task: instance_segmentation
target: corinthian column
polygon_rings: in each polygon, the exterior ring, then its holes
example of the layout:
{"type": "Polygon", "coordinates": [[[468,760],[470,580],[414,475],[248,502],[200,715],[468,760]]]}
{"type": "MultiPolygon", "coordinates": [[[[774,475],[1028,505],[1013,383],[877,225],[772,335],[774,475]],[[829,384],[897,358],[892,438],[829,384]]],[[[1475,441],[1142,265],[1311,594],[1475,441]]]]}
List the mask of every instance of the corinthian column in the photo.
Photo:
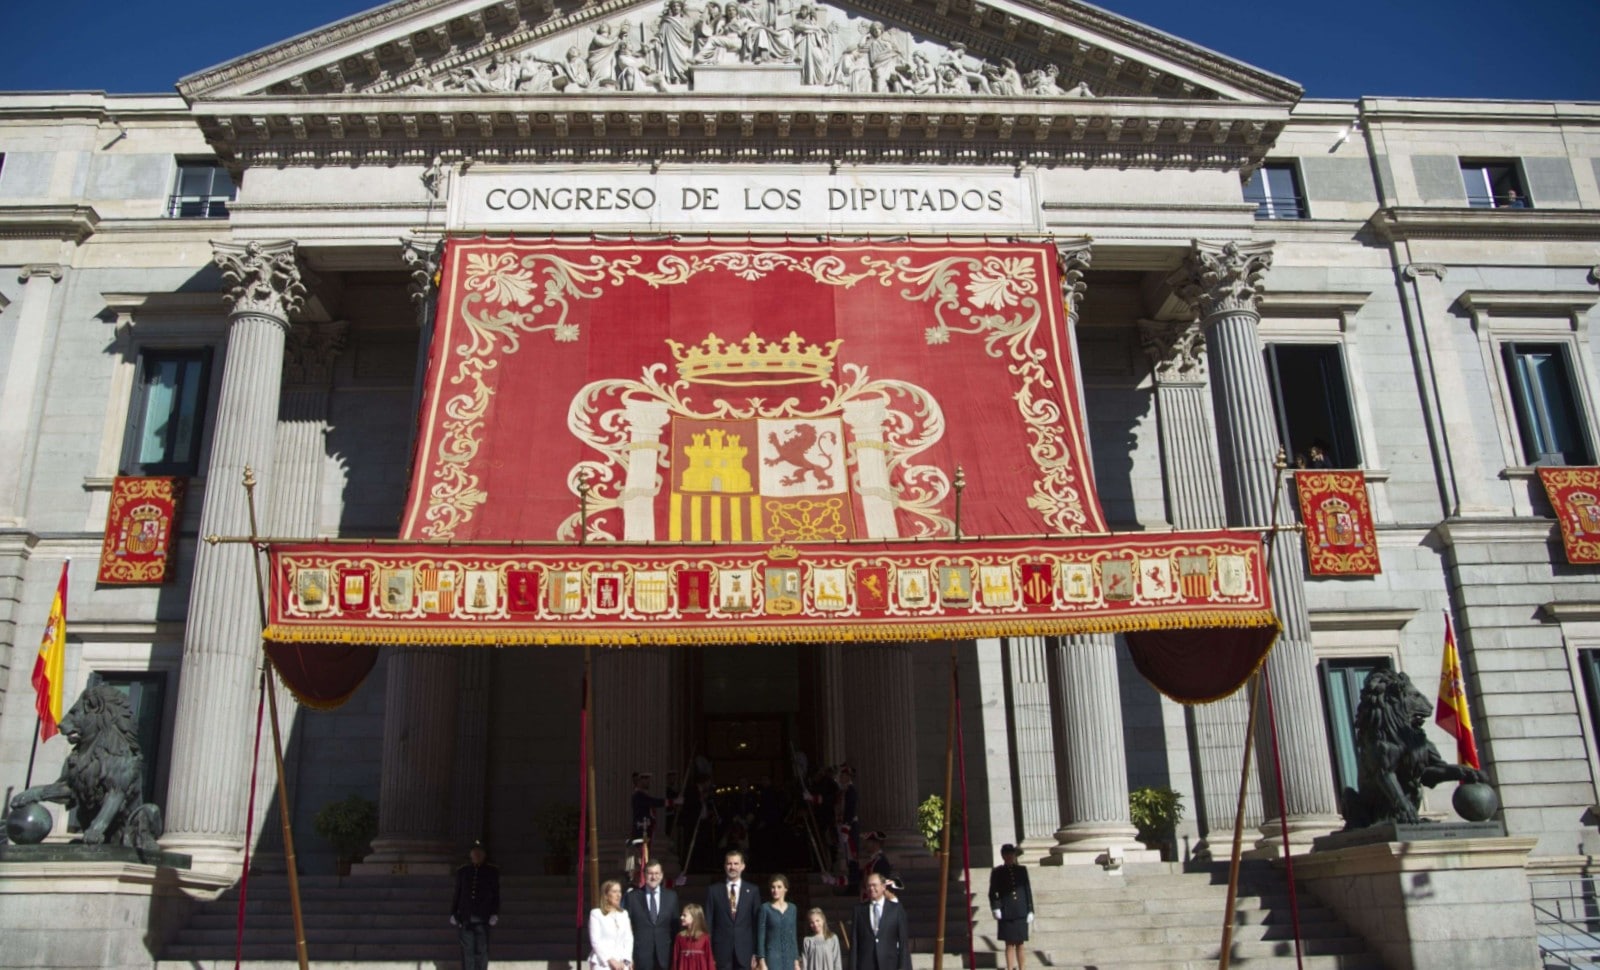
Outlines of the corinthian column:
{"type": "Polygon", "coordinates": [[[437,875],[447,873],[456,856],[452,826],[454,767],[456,756],[458,682],[460,675],[460,651],[475,648],[453,647],[434,648],[404,647],[389,656],[385,701],[378,834],[372,843],[372,853],[351,872],[358,874],[437,875]]]}
{"type": "MultiPolygon", "coordinates": [[[[1212,424],[1203,331],[1196,322],[1141,322],[1141,344],[1151,361],[1156,393],[1159,439],[1173,526],[1183,530],[1215,529],[1227,523],[1212,424]]],[[[1214,841],[1230,839],[1237,809],[1237,795],[1248,713],[1243,691],[1211,703],[1184,707],[1194,741],[1201,844],[1195,849],[1196,855],[1209,855],[1214,841]]],[[[1252,771],[1246,793],[1246,822],[1253,827],[1261,822],[1260,774],[1252,771]]]]}
{"type": "MultiPolygon", "coordinates": [[[[1228,522],[1233,526],[1262,528],[1294,521],[1286,488],[1275,516],[1272,502],[1277,474],[1275,462],[1279,446],[1269,386],[1258,330],[1260,281],[1272,262],[1269,244],[1219,246],[1195,242],[1185,267],[1171,278],[1178,295],[1194,307],[1206,332],[1209,363],[1216,376],[1212,384],[1228,522]]],[[[1275,701],[1289,830],[1314,835],[1334,830],[1339,824],[1305,601],[1303,564],[1291,540],[1285,540],[1272,557],[1270,578],[1275,608],[1283,630],[1264,669],[1275,701]]],[[[1276,816],[1278,804],[1267,718],[1261,717],[1258,738],[1266,814],[1276,816]]],[[[1264,829],[1270,836],[1279,830],[1277,825],[1264,829]]]]}
{"type": "MultiPolygon", "coordinates": [[[[197,548],[182,661],[168,795],[166,849],[191,854],[197,866],[236,872],[242,860],[253,726],[248,718],[260,655],[260,619],[250,546],[235,543],[201,544],[197,548]]],[[[244,535],[250,531],[246,495],[240,484],[246,465],[256,471],[260,504],[269,508],[276,484],[275,457],[285,338],[290,314],[298,309],[305,293],[292,242],[238,246],[214,242],[215,260],[230,287],[227,297],[232,306],[227,351],[212,442],[200,528],[202,535],[244,535]]]]}
{"type": "Polygon", "coordinates": [[[1058,688],[1057,711],[1062,735],[1057,754],[1064,822],[1055,834],[1057,845],[1052,848],[1049,863],[1089,862],[1111,849],[1130,859],[1158,859],[1159,853],[1142,848],[1130,818],[1125,745],[1120,719],[1120,694],[1114,638],[1106,634],[1061,637],[1054,648],[1058,688]]]}
{"type": "Polygon", "coordinates": [[[917,806],[915,673],[911,648],[904,644],[852,643],[841,646],[848,761],[854,766],[859,797],[859,815],[863,831],[883,830],[889,839],[886,845],[893,857],[897,848],[907,857],[923,849],[916,823],[917,806]]]}

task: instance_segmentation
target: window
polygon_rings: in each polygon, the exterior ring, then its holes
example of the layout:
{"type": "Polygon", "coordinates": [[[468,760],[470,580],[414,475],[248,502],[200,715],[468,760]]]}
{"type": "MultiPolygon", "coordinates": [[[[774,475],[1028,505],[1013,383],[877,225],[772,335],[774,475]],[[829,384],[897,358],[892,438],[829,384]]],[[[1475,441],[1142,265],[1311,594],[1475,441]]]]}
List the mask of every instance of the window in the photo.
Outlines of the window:
{"type": "Polygon", "coordinates": [[[1511,394],[1511,401],[1522,446],[1524,460],[1529,464],[1590,465],[1590,451],[1586,442],[1572,376],[1563,344],[1505,342],[1501,347],[1511,394]]]}
{"type": "Polygon", "coordinates": [[[1388,657],[1355,657],[1323,660],[1318,663],[1328,735],[1333,756],[1336,790],[1342,793],[1344,788],[1359,789],[1358,767],[1355,743],[1355,719],[1362,685],[1369,674],[1378,669],[1393,669],[1388,657]]]}
{"type": "Polygon", "coordinates": [[[193,476],[198,472],[201,442],[204,430],[211,353],[209,349],[146,351],[141,354],[137,382],[130,411],[135,421],[125,454],[124,467],[128,474],[193,476]]]}
{"type": "Polygon", "coordinates": [[[1357,447],[1351,403],[1340,346],[1336,344],[1269,344],[1265,351],[1281,441],[1293,464],[1300,467],[1361,468],[1361,458],[1357,447]]]}
{"type": "Polygon", "coordinates": [[[157,764],[159,760],[165,702],[166,674],[161,672],[91,672],[87,686],[107,685],[124,694],[129,700],[138,741],[144,761],[143,796],[146,802],[155,801],[157,764]]]}
{"type": "Polygon", "coordinates": [[[221,218],[228,216],[228,204],[237,194],[228,172],[216,161],[179,161],[176,189],[171,199],[168,213],[169,217],[194,218],[221,218]]]}
{"type": "Polygon", "coordinates": [[[1532,204],[1521,179],[1517,164],[1513,161],[1488,161],[1463,159],[1460,164],[1469,206],[1477,208],[1531,208],[1532,204]]]}
{"type": "Polygon", "coordinates": [[[1267,163],[1252,174],[1244,190],[1245,199],[1257,205],[1255,219],[1308,219],[1307,209],[1295,168],[1292,163],[1267,163]]]}

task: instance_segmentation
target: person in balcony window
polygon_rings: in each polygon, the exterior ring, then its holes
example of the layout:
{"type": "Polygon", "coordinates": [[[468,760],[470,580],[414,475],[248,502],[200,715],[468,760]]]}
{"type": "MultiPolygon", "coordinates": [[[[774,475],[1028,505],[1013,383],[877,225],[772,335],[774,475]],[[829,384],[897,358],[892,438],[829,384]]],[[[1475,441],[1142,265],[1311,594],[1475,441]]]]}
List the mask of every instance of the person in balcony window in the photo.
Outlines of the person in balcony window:
{"type": "Polygon", "coordinates": [[[1514,208],[1526,208],[1526,202],[1520,195],[1516,189],[1511,188],[1507,190],[1503,207],[1514,208]]]}

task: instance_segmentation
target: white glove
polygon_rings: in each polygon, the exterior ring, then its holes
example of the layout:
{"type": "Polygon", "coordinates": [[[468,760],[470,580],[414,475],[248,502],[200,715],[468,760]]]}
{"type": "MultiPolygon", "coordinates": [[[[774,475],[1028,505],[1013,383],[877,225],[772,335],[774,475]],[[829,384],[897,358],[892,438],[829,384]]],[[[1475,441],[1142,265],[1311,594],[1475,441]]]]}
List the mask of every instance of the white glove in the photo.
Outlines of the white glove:
{"type": "MultiPolygon", "coordinates": [[[[488,925],[492,927],[497,925],[498,919],[498,915],[491,915],[488,920],[488,925]]],[[[1031,913],[1030,915],[1030,922],[1031,920],[1031,913]]]]}
{"type": "Polygon", "coordinates": [[[997,921],[1002,919],[1002,910],[998,909],[993,910],[994,917],[997,921]]]}
{"type": "Polygon", "coordinates": [[[451,915],[449,918],[450,925],[454,927],[459,926],[458,922],[455,916],[451,915]]]}
{"type": "Polygon", "coordinates": [[[1028,924],[1032,924],[1035,918],[1034,913],[1030,912],[1027,916],[1026,920],[1028,924]]]}

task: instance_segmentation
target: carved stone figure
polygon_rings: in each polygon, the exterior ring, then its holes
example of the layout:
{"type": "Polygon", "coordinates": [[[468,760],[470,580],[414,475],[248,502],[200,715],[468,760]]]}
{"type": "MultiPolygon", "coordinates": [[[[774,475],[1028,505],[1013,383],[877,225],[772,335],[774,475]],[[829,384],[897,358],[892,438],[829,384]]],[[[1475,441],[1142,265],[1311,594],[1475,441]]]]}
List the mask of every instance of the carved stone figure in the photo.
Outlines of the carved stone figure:
{"type": "Polygon", "coordinates": [[[591,82],[597,86],[613,84],[617,81],[617,60],[621,50],[622,40],[610,24],[602,23],[597,29],[590,43],[587,54],[587,66],[591,82]]]}
{"type": "Polygon", "coordinates": [[[797,60],[801,68],[801,84],[814,86],[827,85],[833,83],[836,60],[834,41],[837,24],[824,24],[818,15],[817,8],[811,4],[805,4],[796,11],[793,27],[797,60]]]}
{"type": "Polygon", "coordinates": [[[161,851],[157,839],[163,833],[159,807],[143,801],[144,759],[137,740],[131,708],[125,696],[110,686],[101,685],[85,690],[60,722],[59,729],[72,746],[59,780],[53,783],[26,789],[11,799],[12,810],[43,801],[55,801],[76,809],[79,821],[88,820],[81,839],[86,845],[114,844],[149,852],[161,851]]]}
{"type": "Polygon", "coordinates": [[[664,13],[657,26],[657,68],[668,84],[688,84],[695,55],[696,23],[689,13],[684,0],[669,0],[664,13]]]}
{"type": "Polygon", "coordinates": [[[1426,736],[1422,726],[1433,711],[1433,703],[1416,689],[1406,674],[1380,669],[1369,674],[1362,687],[1356,715],[1356,744],[1359,790],[1346,788],[1341,799],[1347,831],[1384,823],[1418,823],[1423,787],[1432,787],[1444,781],[1487,782],[1487,775],[1475,768],[1447,763],[1426,736]]]}

